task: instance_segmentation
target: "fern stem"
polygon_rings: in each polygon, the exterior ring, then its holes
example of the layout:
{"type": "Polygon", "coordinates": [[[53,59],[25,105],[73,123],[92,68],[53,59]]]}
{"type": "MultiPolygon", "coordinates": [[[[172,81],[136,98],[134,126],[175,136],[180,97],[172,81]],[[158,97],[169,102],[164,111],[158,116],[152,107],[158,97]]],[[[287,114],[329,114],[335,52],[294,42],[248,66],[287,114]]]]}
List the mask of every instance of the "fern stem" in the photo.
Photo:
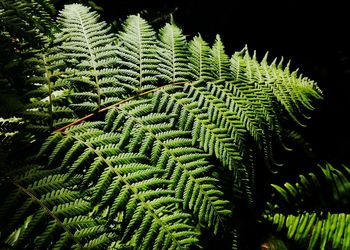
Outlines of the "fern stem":
{"type": "Polygon", "coordinates": [[[159,218],[158,214],[155,213],[155,209],[149,204],[146,202],[144,196],[135,188],[131,185],[123,175],[117,170],[119,169],[114,168],[112,163],[107,159],[96,149],[89,143],[69,133],[64,133],[69,136],[70,136],[94,152],[100,160],[106,164],[109,170],[117,175],[118,177],[134,194],[141,203],[143,207],[149,211],[154,219],[158,222],[171,237],[178,247],[177,249],[184,249],[178,241],[167,227],[167,225],[159,218]]]}
{"type": "Polygon", "coordinates": [[[54,131],[55,132],[57,133],[65,131],[68,128],[78,124],[94,116],[98,113],[100,113],[108,111],[110,109],[118,106],[129,101],[148,94],[155,92],[163,88],[170,87],[168,86],[175,85],[180,85],[191,84],[191,82],[178,82],[169,84],[153,89],[140,93],[128,98],[122,100],[118,102],[106,107],[101,109],[94,113],[92,113],[73,122],[69,124],[54,131]]]}
{"type": "Polygon", "coordinates": [[[83,249],[83,247],[82,245],[74,235],[64,224],[45,204],[43,202],[27,189],[20,185],[19,183],[12,181],[13,184],[17,187],[24,193],[26,194],[41,207],[45,212],[46,213],[54,219],[57,225],[61,227],[67,234],[69,238],[70,238],[77,244],[79,249],[83,249]]]}

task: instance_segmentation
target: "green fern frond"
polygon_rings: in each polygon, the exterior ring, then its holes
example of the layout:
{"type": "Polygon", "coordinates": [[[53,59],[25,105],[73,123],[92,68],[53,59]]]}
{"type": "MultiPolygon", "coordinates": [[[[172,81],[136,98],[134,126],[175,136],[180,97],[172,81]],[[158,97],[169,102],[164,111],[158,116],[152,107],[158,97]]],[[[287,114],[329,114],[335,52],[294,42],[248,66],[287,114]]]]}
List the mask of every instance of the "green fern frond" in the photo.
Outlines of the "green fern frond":
{"type": "Polygon", "coordinates": [[[8,32],[8,36],[14,39],[19,39],[21,48],[29,46],[33,46],[36,48],[40,48],[46,39],[45,35],[49,35],[54,27],[51,15],[52,16],[55,12],[55,8],[49,0],[33,1],[7,0],[0,2],[0,26],[2,27],[2,31],[8,32]]]}
{"type": "Polygon", "coordinates": [[[172,128],[172,118],[164,113],[153,113],[154,108],[158,106],[156,102],[154,102],[137,106],[131,102],[122,106],[115,110],[110,111],[108,116],[113,116],[119,124],[111,126],[116,131],[121,130],[118,126],[125,124],[122,131],[122,137],[123,143],[119,144],[121,148],[128,148],[129,151],[136,152],[149,156],[152,163],[158,169],[165,169],[164,178],[173,181],[169,188],[175,191],[175,197],[183,200],[183,208],[193,210],[194,214],[198,216],[198,220],[214,228],[214,232],[217,232],[219,226],[223,226],[223,218],[231,213],[226,209],[228,202],[221,198],[222,192],[218,191],[214,191],[218,182],[215,178],[208,177],[213,167],[208,160],[208,156],[201,150],[193,146],[190,133],[172,128]],[[120,123],[119,121],[129,116],[128,122],[120,123]],[[119,115],[115,115],[111,113],[119,113],[119,115]]]}
{"type": "Polygon", "coordinates": [[[160,62],[159,66],[158,64],[159,78],[165,81],[165,83],[179,82],[188,81],[189,79],[188,65],[187,63],[188,51],[186,39],[181,30],[174,24],[167,24],[159,31],[160,37],[160,42],[158,52],[158,59],[160,62]]]}
{"type": "Polygon", "coordinates": [[[219,35],[217,35],[213,46],[211,50],[211,65],[213,73],[213,79],[218,80],[231,80],[232,76],[230,70],[230,61],[229,57],[225,54],[225,49],[223,44],[219,35]]]}
{"type": "Polygon", "coordinates": [[[329,213],[322,214],[314,212],[313,213],[303,212],[297,215],[290,214],[286,216],[286,215],[279,213],[275,213],[273,217],[268,217],[268,219],[278,226],[277,230],[280,230],[285,227],[287,231],[287,237],[298,242],[302,242],[309,241],[307,249],[314,249],[318,247],[322,249],[329,245],[333,249],[348,249],[350,245],[349,235],[350,227],[350,215],[343,213],[329,213]]]}
{"type": "Polygon", "coordinates": [[[28,65],[28,70],[27,74],[31,76],[28,80],[28,84],[36,88],[26,94],[26,98],[29,99],[26,106],[24,107],[24,111],[21,112],[24,117],[29,120],[29,124],[27,128],[37,132],[50,132],[74,121],[75,116],[72,110],[68,107],[67,97],[69,93],[69,86],[67,81],[58,80],[57,77],[59,73],[55,70],[59,57],[55,55],[51,55],[43,47],[42,51],[36,53],[30,58],[25,61],[26,65],[28,65]]]}
{"type": "MultiPolygon", "coordinates": [[[[274,167],[274,153],[280,149],[288,129],[287,118],[302,122],[314,108],[314,101],[323,95],[316,84],[283,66],[283,62],[268,64],[266,57],[260,62],[245,49],[228,58],[219,35],[211,48],[199,35],[188,42],[180,29],[173,24],[166,24],[157,34],[149,24],[138,15],[128,17],[118,35],[110,34],[106,23],[99,21],[99,16],[80,4],[66,5],[60,13],[54,42],[43,45],[20,62],[26,63],[26,89],[32,90],[24,96],[27,103],[22,117],[36,120],[26,127],[37,130],[55,131],[42,145],[34,161],[46,164],[22,169],[4,178],[5,187],[11,186],[0,209],[0,220],[5,222],[0,227],[1,243],[17,248],[128,249],[190,249],[199,245],[199,239],[208,233],[231,235],[233,248],[238,248],[238,232],[230,219],[233,205],[226,199],[232,197],[254,207],[256,169],[263,158],[267,167],[274,167]]],[[[308,219],[317,218],[317,230],[333,221],[341,225],[348,222],[343,212],[330,214],[325,220],[326,212],[309,211],[298,217],[278,210],[266,215],[269,219],[277,213],[280,227],[288,227],[290,237],[302,238],[298,226],[313,232],[313,223],[308,219]]],[[[334,201],[347,201],[348,178],[328,166],[324,171],[327,183],[331,183],[329,190],[334,201]]],[[[288,201],[295,201],[302,191],[313,193],[318,180],[315,174],[300,179],[300,184],[294,186],[288,183],[283,188],[275,186],[288,201]]],[[[327,243],[335,230],[338,234],[334,247],[347,246],[348,237],[344,227],[340,231],[333,229],[326,236],[315,232],[313,242],[327,243]]],[[[6,86],[11,85],[1,72],[1,81],[6,86]]],[[[11,37],[7,31],[5,40],[11,44],[11,37]]],[[[330,200],[319,198],[323,204],[330,200]]]]}
{"type": "Polygon", "coordinates": [[[67,5],[64,10],[60,12],[60,17],[58,21],[61,26],[61,32],[56,35],[56,44],[60,46],[61,53],[63,53],[66,64],[71,64],[72,68],[65,71],[69,74],[64,79],[71,84],[70,88],[75,90],[71,95],[73,102],[70,106],[80,114],[85,114],[90,113],[116,102],[126,93],[125,85],[120,85],[114,76],[117,72],[117,48],[114,44],[115,37],[109,33],[106,22],[98,22],[98,15],[94,12],[90,12],[88,8],[78,4],[67,5]]]}
{"type": "Polygon", "coordinates": [[[231,59],[231,67],[236,80],[254,83],[256,87],[262,90],[267,96],[271,96],[271,99],[276,98],[279,103],[283,106],[288,113],[298,124],[302,125],[300,119],[304,119],[308,117],[303,111],[301,107],[307,110],[314,110],[313,106],[310,100],[313,99],[318,99],[322,98],[322,93],[313,81],[312,81],[307,78],[301,76],[303,75],[298,76],[297,71],[291,73],[289,70],[289,64],[284,69],[281,62],[277,67],[275,61],[271,64],[268,64],[267,59],[267,53],[261,63],[258,62],[255,57],[251,58],[247,49],[247,47],[240,52],[236,52],[231,59]],[[262,82],[266,82],[266,84],[259,84],[262,82]]]}
{"type": "Polygon", "coordinates": [[[321,171],[321,178],[317,178],[315,174],[311,172],[308,176],[300,175],[299,180],[294,186],[287,182],[281,187],[277,185],[272,185],[278,194],[282,196],[283,202],[280,206],[269,204],[269,208],[265,213],[265,217],[268,221],[277,226],[277,231],[287,230],[287,237],[307,246],[309,250],[318,247],[322,249],[330,245],[332,249],[348,249],[350,246],[350,215],[341,211],[341,207],[346,210],[350,200],[349,194],[350,188],[350,182],[349,169],[345,167],[342,169],[336,169],[327,163],[324,167],[320,167],[321,171]],[[290,210],[282,208],[288,208],[288,203],[299,210],[297,214],[292,214],[290,210]],[[328,211],[332,208],[331,212],[328,211]]]}
{"type": "Polygon", "coordinates": [[[189,63],[190,75],[192,80],[212,80],[212,71],[210,59],[210,48],[208,44],[204,41],[200,35],[199,35],[195,37],[194,37],[192,41],[189,43],[189,49],[190,55],[188,59],[189,60],[188,65],[189,63]]]}
{"type": "MultiPolygon", "coordinates": [[[[48,175],[40,179],[36,179],[40,176],[35,176],[36,181],[25,187],[15,181],[14,184],[18,189],[11,194],[11,205],[7,202],[6,206],[1,205],[1,217],[3,222],[6,222],[6,227],[1,229],[2,233],[1,238],[6,238],[5,241],[10,245],[17,248],[25,247],[29,248],[43,249],[50,245],[53,249],[60,249],[64,247],[80,247],[101,235],[106,233],[105,223],[100,219],[94,219],[85,215],[91,210],[89,202],[83,200],[81,193],[75,190],[76,185],[80,182],[80,178],[75,178],[68,181],[66,175],[48,175]],[[16,206],[19,200],[23,200],[23,206],[19,207],[16,206]],[[85,231],[90,233],[83,233],[85,231]]],[[[21,180],[25,183],[34,178],[33,173],[21,180]]]]}
{"type": "Polygon", "coordinates": [[[131,87],[140,92],[141,91],[154,88],[157,82],[157,68],[159,62],[157,58],[156,45],[157,44],[156,35],[151,26],[143,19],[138,15],[137,15],[128,17],[124,24],[124,31],[118,35],[119,41],[117,53],[118,55],[118,62],[120,66],[116,76],[119,82],[123,84],[127,84],[131,87]]]}
{"type": "Polygon", "coordinates": [[[132,235],[136,234],[136,247],[142,249],[148,249],[149,244],[156,244],[151,240],[157,237],[165,238],[170,246],[176,249],[198,242],[197,234],[190,222],[190,215],[184,213],[175,205],[182,201],[174,196],[174,191],[168,191],[170,180],[160,178],[165,170],[149,165],[150,159],[141,153],[123,153],[118,146],[119,137],[114,133],[107,134],[97,129],[88,129],[84,132],[80,129],[78,133],[72,133],[68,130],[53,150],[50,159],[54,160],[62,155],[66,155],[63,161],[62,169],[67,169],[69,178],[73,178],[76,174],[84,172],[82,186],[91,189],[92,194],[91,198],[93,203],[97,205],[99,212],[108,209],[107,221],[111,224],[122,212],[124,228],[122,237],[124,241],[130,240],[132,235]],[[150,227],[151,231],[146,232],[150,227]],[[141,240],[146,237],[146,241],[141,240]]]}

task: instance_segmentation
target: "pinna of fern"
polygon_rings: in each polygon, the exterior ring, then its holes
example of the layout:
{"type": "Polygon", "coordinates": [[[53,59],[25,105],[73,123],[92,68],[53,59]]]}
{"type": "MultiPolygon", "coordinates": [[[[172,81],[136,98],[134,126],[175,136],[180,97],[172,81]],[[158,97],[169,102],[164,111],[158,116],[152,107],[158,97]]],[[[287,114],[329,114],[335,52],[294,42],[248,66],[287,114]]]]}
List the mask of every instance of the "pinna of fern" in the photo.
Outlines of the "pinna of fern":
{"type": "Polygon", "coordinates": [[[97,14],[89,11],[89,8],[77,4],[68,5],[60,13],[58,20],[60,32],[56,34],[56,38],[54,42],[58,49],[57,53],[62,54],[64,63],[61,68],[67,73],[63,80],[70,82],[70,89],[74,90],[70,95],[72,102],[69,106],[80,116],[82,116],[100,109],[117,101],[131,88],[125,84],[118,81],[116,77],[117,71],[117,48],[114,44],[115,38],[113,34],[109,33],[109,29],[105,22],[99,22],[97,14]]]}
{"type": "Polygon", "coordinates": [[[117,53],[118,57],[117,62],[120,65],[116,77],[120,83],[128,85],[140,92],[155,88],[157,80],[156,76],[157,74],[157,67],[159,62],[157,57],[156,46],[156,34],[152,27],[139,15],[133,15],[128,17],[124,24],[124,30],[118,34],[118,46],[117,53]]]}
{"type": "Polygon", "coordinates": [[[50,132],[74,121],[74,117],[76,117],[72,110],[68,107],[69,103],[67,97],[69,94],[69,82],[61,77],[63,73],[59,68],[61,63],[61,59],[60,55],[56,55],[44,46],[42,49],[34,52],[30,58],[26,59],[24,63],[27,67],[26,73],[29,77],[26,83],[30,86],[33,86],[31,90],[26,93],[25,98],[27,100],[21,115],[28,120],[29,120],[27,128],[29,130],[36,133],[41,132],[50,132]]]}
{"type": "Polygon", "coordinates": [[[181,30],[174,24],[166,24],[159,32],[160,39],[159,46],[157,50],[158,55],[158,59],[160,62],[157,69],[159,73],[159,78],[167,83],[181,82],[185,82],[189,80],[188,59],[188,48],[185,36],[183,35],[181,30]],[[173,60],[169,60],[170,57],[173,60]]]}
{"type": "Polygon", "coordinates": [[[93,210],[90,204],[78,190],[76,185],[82,180],[77,176],[69,182],[64,174],[59,174],[57,170],[48,170],[44,171],[38,167],[33,167],[27,172],[19,176],[11,183],[18,188],[8,195],[8,202],[0,210],[0,215],[4,226],[1,226],[2,238],[7,246],[26,249],[34,248],[39,249],[46,249],[49,247],[53,249],[72,248],[103,248],[109,245],[111,241],[117,239],[112,232],[109,232],[105,227],[105,223],[103,217],[93,218],[87,214],[93,210]],[[16,206],[20,202],[24,204],[20,207],[16,206]],[[11,232],[13,227],[18,228],[11,232]]]}
{"type": "Polygon", "coordinates": [[[307,175],[299,175],[299,180],[294,185],[287,182],[282,186],[272,185],[275,191],[276,195],[274,202],[269,202],[264,217],[267,221],[277,227],[277,231],[282,231],[287,237],[308,249],[315,249],[316,246],[322,249],[349,249],[350,245],[350,215],[348,209],[348,205],[350,200],[349,193],[350,189],[349,168],[343,166],[340,168],[335,168],[330,164],[326,162],[325,166],[319,166],[318,172],[312,172],[307,175]]]}

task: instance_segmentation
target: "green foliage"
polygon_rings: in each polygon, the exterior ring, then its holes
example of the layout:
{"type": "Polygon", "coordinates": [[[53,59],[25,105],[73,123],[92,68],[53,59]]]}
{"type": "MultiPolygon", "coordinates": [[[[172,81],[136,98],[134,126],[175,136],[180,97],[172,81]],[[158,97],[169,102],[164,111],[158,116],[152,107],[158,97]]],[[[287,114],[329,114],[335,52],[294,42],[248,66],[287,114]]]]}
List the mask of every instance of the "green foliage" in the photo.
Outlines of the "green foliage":
{"type": "Polygon", "coordinates": [[[109,33],[106,22],[99,22],[96,13],[89,12],[89,8],[76,4],[66,6],[64,10],[60,12],[60,16],[58,21],[61,32],[57,34],[55,43],[59,51],[56,53],[62,53],[64,63],[62,67],[67,73],[65,80],[70,82],[70,89],[74,90],[70,96],[73,102],[69,105],[80,115],[88,114],[111,104],[119,100],[126,91],[124,84],[119,84],[117,80],[114,76],[117,71],[116,47],[114,44],[115,36],[109,33]]]}
{"type": "Polygon", "coordinates": [[[60,56],[55,55],[48,49],[43,49],[35,53],[29,58],[25,60],[25,65],[29,68],[25,73],[32,76],[27,81],[27,85],[31,85],[35,88],[29,91],[24,97],[27,103],[21,112],[22,116],[30,122],[26,128],[37,133],[50,131],[50,132],[74,121],[75,114],[73,112],[67,105],[67,97],[69,90],[69,83],[67,80],[59,78],[63,74],[59,68],[61,61],[60,56]]]}
{"type": "Polygon", "coordinates": [[[26,0],[22,1],[18,0],[0,0],[0,24],[2,28],[1,37],[11,39],[13,43],[20,45],[15,49],[22,49],[24,45],[39,48],[46,39],[46,35],[51,35],[52,29],[54,28],[51,17],[55,12],[54,6],[50,2],[49,0],[32,1],[26,0]]]}
{"type": "Polygon", "coordinates": [[[160,72],[159,77],[167,83],[186,81],[189,79],[188,62],[187,64],[188,52],[187,43],[185,37],[182,32],[178,27],[173,24],[168,24],[159,31],[160,35],[160,42],[159,47],[161,48],[157,50],[159,55],[158,57],[160,62],[161,62],[158,67],[158,71],[160,72]]]}
{"type": "MultiPolygon", "coordinates": [[[[231,225],[235,198],[229,190],[240,193],[239,201],[254,206],[254,189],[256,162],[263,159],[266,167],[271,169],[276,166],[273,155],[275,150],[280,150],[286,133],[290,131],[282,119],[291,119],[299,123],[314,109],[314,101],[323,97],[315,82],[289,71],[289,66],[269,64],[266,57],[260,62],[246,48],[229,58],[218,35],[212,47],[198,35],[189,42],[175,24],[167,24],[157,32],[139,15],[128,17],[120,33],[111,35],[107,23],[99,21],[99,15],[78,3],[64,6],[56,22],[49,22],[55,28],[45,29],[43,42],[19,61],[27,66],[21,71],[26,77],[25,83],[24,108],[18,121],[37,131],[53,132],[41,145],[38,156],[33,160],[41,167],[28,167],[9,174],[3,185],[10,191],[0,209],[0,220],[4,221],[0,229],[0,239],[4,244],[18,248],[59,249],[63,248],[112,249],[190,249],[201,245],[200,238],[207,233],[232,237],[232,248],[238,248],[237,229],[231,225]],[[228,184],[223,181],[224,177],[230,180],[228,184]]],[[[15,120],[6,117],[0,120],[5,125],[15,120]]]]}
{"type": "Polygon", "coordinates": [[[328,164],[324,166],[320,166],[320,170],[316,173],[311,172],[307,175],[300,175],[297,183],[293,185],[287,182],[282,187],[277,185],[272,185],[279,197],[277,198],[282,198],[283,202],[279,202],[275,205],[268,202],[268,209],[265,213],[265,218],[276,226],[278,231],[282,230],[286,232],[288,238],[305,245],[310,249],[320,248],[321,249],[349,249],[350,245],[350,216],[348,208],[350,200],[350,183],[349,168],[344,166],[339,170],[328,164]]]}
{"type": "Polygon", "coordinates": [[[156,74],[157,76],[157,71],[158,62],[156,48],[156,35],[151,26],[143,19],[139,16],[129,16],[124,24],[124,31],[118,34],[119,41],[117,53],[118,55],[118,62],[120,66],[118,72],[117,79],[123,84],[129,85],[139,92],[145,90],[154,88],[157,81],[156,74]]]}

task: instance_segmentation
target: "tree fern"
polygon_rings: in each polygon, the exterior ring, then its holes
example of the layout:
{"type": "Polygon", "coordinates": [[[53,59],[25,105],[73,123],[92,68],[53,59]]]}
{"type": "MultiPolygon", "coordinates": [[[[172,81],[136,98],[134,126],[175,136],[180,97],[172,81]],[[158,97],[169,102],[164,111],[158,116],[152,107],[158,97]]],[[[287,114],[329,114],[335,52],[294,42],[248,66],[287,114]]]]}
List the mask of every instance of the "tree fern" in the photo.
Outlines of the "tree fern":
{"type": "Polygon", "coordinates": [[[350,186],[349,175],[349,169],[345,166],[340,170],[336,169],[327,163],[324,167],[320,167],[319,178],[317,173],[310,173],[306,176],[302,175],[299,176],[299,181],[294,185],[287,182],[283,187],[272,185],[284,202],[277,205],[269,204],[269,208],[265,213],[265,218],[276,226],[278,231],[284,230],[287,234],[287,237],[307,246],[309,250],[317,247],[324,249],[348,249],[350,245],[350,216],[347,209],[349,202],[349,190],[350,186]],[[293,209],[287,209],[293,203],[293,209]],[[296,209],[297,213],[292,211],[296,209]]]}
{"type": "Polygon", "coordinates": [[[232,248],[238,248],[238,229],[232,225],[234,211],[230,189],[241,193],[252,207],[254,202],[255,160],[264,159],[267,167],[275,167],[274,152],[281,149],[287,124],[282,122],[284,114],[299,122],[314,108],[314,100],[321,97],[321,92],[313,81],[289,72],[289,66],[269,64],[265,58],[259,63],[255,55],[250,56],[246,48],[230,57],[226,53],[219,35],[211,48],[199,35],[188,42],[180,29],[173,23],[165,25],[158,33],[139,15],[129,16],[123,26],[123,30],[116,35],[110,33],[106,23],[98,21],[98,15],[80,4],[66,5],[59,15],[51,49],[42,48],[24,62],[30,64],[27,83],[33,91],[27,94],[31,103],[26,109],[31,118],[45,117],[33,125],[56,131],[42,144],[35,161],[44,166],[29,168],[9,177],[5,184],[12,191],[0,207],[0,217],[4,222],[0,236],[2,242],[18,248],[163,249],[188,249],[200,246],[200,240],[204,233],[224,234],[233,239],[232,248]],[[62,117],[81,117],[65,126],[68,121],[62,117]],[[226,173],[229,184],[224,183],[222,173],[226,173]]]}

